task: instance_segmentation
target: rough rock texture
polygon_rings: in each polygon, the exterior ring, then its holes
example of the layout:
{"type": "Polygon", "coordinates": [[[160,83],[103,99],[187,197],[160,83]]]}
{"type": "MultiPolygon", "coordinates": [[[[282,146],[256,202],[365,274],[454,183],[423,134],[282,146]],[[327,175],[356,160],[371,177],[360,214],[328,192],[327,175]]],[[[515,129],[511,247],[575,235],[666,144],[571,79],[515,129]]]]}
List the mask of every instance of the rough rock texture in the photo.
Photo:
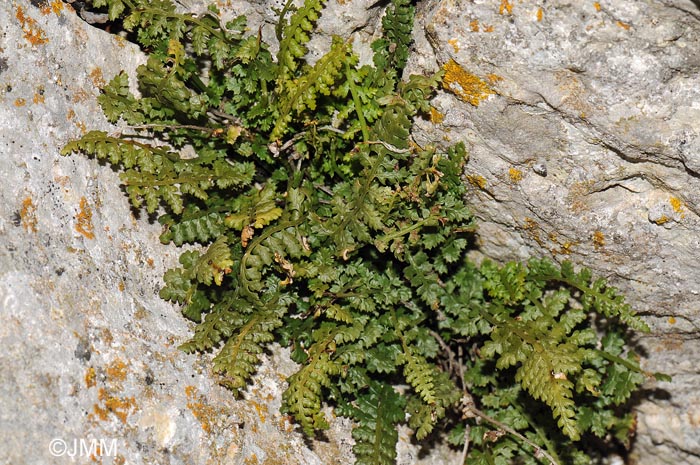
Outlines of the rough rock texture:
{"type": "Polygon", "coordinates": [[[0,438],[0,464],[92,463],[90,456],[102,464],[315,464],[350,463],[349,428],[341,423],[314,450],[278,411],[285,378],[295,368],[283,351],[268,359],[244,400],[236,401],[230,392],[216,385],[207,357],[188,356],[176,348],[191,331],[177,309],[157,297],[164,269],[174,265],[179,251],[159,244],[160,227],[144,217],[136,218],[119,187],[116,172],[80,156],[62,158],[57,152],[69,140],[89,128],[109,129],[95,100],[101,86],[122,68],[131,70],[144,59],[135,46],[82,22],[68,6],[58,1],[42,4],[28,1],[0,2],[0,202],[0,438]]]}
{"type": "MultiPolygon", "coordinates": [[[[543,254],[587,265],[616,283],[652,326],[654,333],[639,340],[647,352],[644,367],[674,375],[673,383],[655,384],[639,407],[639,426],[631,464],[700,464],[700,418],[697,319],[700,276],[693,264],[700,255],[700,11],[691,0],[548,0],[428,0],[421,5],[410,72],[432,72],[447,64],[452,91],[438,96],[432,122],[420,122],[419,143],[466,140],[472,157],[467,169],[473,207],[479,218],[481,254],[503,260],[543,254]]],[[[121,69],[133,70],[144,58],[133,45],[83,23],[61,0],[0,2],[0,153],[0,315],[0,458],[7,463],[64,463],[52,455],[105,441],[102,452],[87,450],[102,463],[225,463],[316,464],[350,463],[349,425],[336,421],[326,440],[309,445],[277,411],[285,376],[295,368],[282,350],[271,355],[260,371],[255,388],[238,401],[214,382],[207,358],[184,355],[175,347],[187,338],[189,327],[177,310],[156,297],[163,271],[176,261],[178,250],[160,245],[158,225],[130,210],[111,169],[80,157],[60,158],[59,147],[89,128],[109,129],[95,101],[99,87],[121,69]]],[[[319,24],[325,34],[355,35],[355,45],[366,60],[382,5],[363,0],[330,2],[319,24]]],[[[263,33],[272,36],[274,2],[254,4],[221,1],[228,16],[246,12],[252,25],[263,24],[263,33]]],[[[402,445],[400,464],[419,463],[416,447],[402,445]]],[[[206,1],[180,0],[182,7],[201,12],[206,1]]],[[[423,457],[422,463],[448,463],[448,456],[423,457]]],[[[321,37],[310,52],[318,56],[329,41],[321,37]]]]}

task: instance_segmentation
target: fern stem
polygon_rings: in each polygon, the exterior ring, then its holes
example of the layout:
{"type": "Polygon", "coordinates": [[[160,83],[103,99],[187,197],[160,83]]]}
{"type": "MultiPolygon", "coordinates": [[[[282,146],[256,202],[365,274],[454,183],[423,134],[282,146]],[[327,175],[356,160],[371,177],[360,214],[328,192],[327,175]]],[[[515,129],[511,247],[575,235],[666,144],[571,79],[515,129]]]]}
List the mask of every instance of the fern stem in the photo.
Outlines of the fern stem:
{"type": "Polygon", "coordinates": [[[405,235],[417,229],[421,228],[425,225],[432,226],[438,223],[434,217],[430,216],[429,217],[412,224],[402,229],[390,234],[387,234],[377,239],[377,241],[382,242],[387,242],[397,238],[405,235]]]}
{"type": "Polygon", "coordinates": [[[622,365],[634,372],[640,373],[650,378],[655,376],[653,374],[644,370],[640,367],[629,361],[621,357],[613,355],[608,352],[598,349],[591,349],[597,354],[608,360],[608,361],[622,365]]]}
{"type": "Polygon", "coordinates": [[[503,430],[516,437],[530,446],[535,452],[535,457],[539,459],[538,455],[540,455],[548,460],[551,465],[558,465],[561,463],[546,451],[526,437],[517,431],[505,424],[491,417],[473,406],[470,406],[469,409],[473,414],[479,417],[483,420],[503,430]]]}
{"type": "Polygon", "coordinates": [[[283,33],[285,16],[291,8],[293,4],[293,0],[287,0],[279,15],[278,21],[275,27],[275,32],[277,40],[282,44],[283,38],[283,33]]]}
{"type": "Polygon", "coordinates": [[[351,93],[353,102],[360,126],[364,141],[369,142],[369,129],[364,116],[364,112],[357,88],[354,81],[352,70],[348,64],[346,64],[346,77],[351,93]]]}
{"type": "Polygon", "coordinates": [[[518,404],[513,403],[512,406],[526,419],[528,423],[533,429],[544,444],[549,453],[555,458],[558,463],[561,463],[561,460],[558,455],[554,446],[551,441],[547,437],[546,432],[539,426],[525,410],[521,409],[518,404]]]}

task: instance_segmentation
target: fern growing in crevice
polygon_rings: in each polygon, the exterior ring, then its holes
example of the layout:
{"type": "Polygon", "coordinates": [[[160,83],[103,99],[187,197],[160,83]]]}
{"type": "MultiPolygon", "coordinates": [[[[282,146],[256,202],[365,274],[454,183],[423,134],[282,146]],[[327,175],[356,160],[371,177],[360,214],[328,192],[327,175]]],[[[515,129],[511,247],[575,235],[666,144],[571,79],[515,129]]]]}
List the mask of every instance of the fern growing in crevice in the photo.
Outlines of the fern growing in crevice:
{"type": "Polygon", "coordinates": [[[161,297],[181,306],[183,314],[197,324],[183,351],[214,351],[213,368],[223,383],[239,394],[250,383],[264,349],[275,341],[288,347],[299,368],[289,379],[282,406],[309,436],[329,426],[322,407],[329,402],[357,423],[354,450],[359,464],[392,464],[396,459],[397,425],[407,423],[420,441],[441,430],[456,444],[464,444],[468,463],[504,463],[515,456],[524,463],[585,463],[587,455],[581,438],[613,434],[623,443],[631,427],[630,416],[617,414],[646,376],[624,339],[626,329],[647,330],[614,289],[585,270],[538,260],[526,264],[472,264],[465,256],[475,224],[464,199],[463,168],[468,159],[464,146],[422,147],[411,140],[412,121],[430,112],[429,99],[441,84],[442,75],[402,77],[410,43],[414,8],[406,0],[392,0],[383,21],[384,37],[374,42],[374,66],[359,66],[349,41],[334,37],[329,52],[311,66],[305,61],[306,46],[323,6],[322,0],[308,0],[299,8],[286,4],[276,30],[281,47],[275,57],[257,34],[247,35],[244,17],[221,26],[216,7],[201,16],[178,13],[169,0],[93,0],[94,7],[106,6],[112,19],[120,18],[151,56],[136,72],[141,96],[131,94],[126,73],[116,75],[98,98],[109,121],[125,124],[120,135],[93,131],[66,145],[62,153],[78,151],[106,161],[122,170],[121,177],[133,206],[160,213],[162,243],[201,245],[180,255],[180,266],[165,273],[161,297]]]}

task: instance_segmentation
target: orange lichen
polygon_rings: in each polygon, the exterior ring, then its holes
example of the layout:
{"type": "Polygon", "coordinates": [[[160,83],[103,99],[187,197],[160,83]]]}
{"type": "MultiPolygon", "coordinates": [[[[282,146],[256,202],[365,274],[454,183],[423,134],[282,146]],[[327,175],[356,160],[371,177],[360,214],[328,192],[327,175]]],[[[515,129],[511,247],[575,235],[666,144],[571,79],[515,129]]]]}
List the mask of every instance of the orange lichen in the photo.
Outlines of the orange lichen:
{"type": "Polygon", "coordinates": [[[501,3],[499,9],[499,14],[503,15],[507,13],[508,14],[512,14],[513,6],[514,5],[507,0],[501,0],[501,3]]]}
{"type": "Polygon", "coordinates": [[[64,8],[64,3],[60,0],[52,0],[51,2],[47,1],[42,5],[40,10],[43,15],[47,15],[52,12],[58,16],[64,8]]]}
{"type": "Polygon", "coordinates": [[[246,457],[244,461],[245,465],[257,465],[260,463],[258,458],[256,454],[252,452],[252,454],[246,457]]]}
{"type": "Polygon", "coordinates": [[[260,419],[260,423],[265,423],[267,417],[268,411],[267,407],[264,405],[253,401],[252,403],[260,419]]]}
{"type": "Polygon", "coordinates": [[[474,175],[467,175],[467,181],[473,186],[482,190],[486,188],[487,184],[487,183],[486,179],[482,176],[477,174],[472,174],[474,175]]]}
{"type": "Polygon", "coordinates": [[[532,240],[534,240],[541,248],[545,245],[543,240],[541,238],[539,233],[541,229],[538,223],[533,219],[529,217],[525,217],[522,228],[532,240]]]}
{"type": "Polygon", "coordinates": [[[84,236],[89,239],[95,239],[94,231],[94,227],[92,223],[92,212],[85,197],[82,197],[80,201],[80,210],[75,218],[76,220],[75,230],[84,236]]]}
{"type": "Polygon", "coordinates": [[[543,18],[543,10],[541,7],[537,9],[536,16],[536,20],[539,22],[541,22],[543,18]]]}
{"type": "Polygon", "coordinates": [[[653,220],[655,224],[660,225],[662,225],[666,223],[670,220],[666,215],[662,215],[662,216],[655,220],[653,220]]]}
{"type": "Polygon", "coordinates": [[[493,73],[490,73],[486,75],[486,77],[491,85],[494,85],[501,81],[503,81],[504,78],[498,75],[493,73]]]}
{"type": "Polygon", "coordinates": [[[452,45],[454,52],[457,53],[459,52],[458,39],[455,38],[448,40],[448,42],[451,46],[452,45]]]}
{"type": "Polygon", "coordinates": [[[479,21],[475,19],[471,21],[470,22],[469,24],[472,32],[479,32],[479,21]]]}
{"type": "Polygon", "coordinates": [[[601,4],[598,2],[594,2],[593,5],[595,9],[597,12],[601,11],[601,4]]]}
{"type": "Polygon", "coordinates": [[[94,368],[95,367],[89,367],[85,375],[85,383],[87,388],[95,387],[96,385],[96,372],[94,368]]]}
{"type": "Polygon", "coordinates": [[[668,319],[669,324],[673,325],[674,324],[676,323],[676,318],[672,316],[671,315],[668,319]]]}
{"type": "Polygon", "coordinates": [[[28,16],[26,16],[22,7],[18,5],[15,16],[19,22],[24,34],[24,38],[33,46],[40,45],[48,43],[48,39],[46,38],[45,33],[42,29],[38,27],[36,20],[28,16]]]}
{"type": "Polygon", "coordinates": [[[44,89],[40,87],[34,95],[33,98],[33,103],[36,104],[41,104],[45,103],[44,90],[44,89]]]}
{"type": "Polygon", "coordinates": [[[187,406],[198,421],[199,421],[202,428],[205,432],[210,433],[212,429],[213,418],[220,413],[215,408],[208,405],[203,402],[204,398],[203,396],[199,395],[196,386],[185,386],[185,393],[188,399],[187,406]]]}
{"type": "Polygon", "coordinates": [[[471,104],[477,108],[479,103],[490,95],[494,93],[484,81],[478,77],[466,71],[458,64],[453,60],[451,60],[443,66],[445,73],[443,80],[443,87],[452,92],[463,101],[471,104]]]}
{"type": "Polygon", "coordinates": [[[105,86],[106,82],[104,79],[103,74],[101,68],[97,67],[91,71],[89,75],[90,79],[95,86],[99,88],[101,88],[105,86]]]}
{"type": "Polygon", "coordinates": [[[669,202],[674,211],[675,212],[680,214],[682,219],[685,217],[684,204],[681,199],[680,199],[676,197],[670,197],[669,202]]]}
{"type": "Polygon", "coordinates": [[[604,247],[605,245],[605,239],[604,234],[600,231],[596,230],[592,235],[592,239],[593,243],[595,249],[598,250],[604,247]]]}
{"type": "Polygon", "coordinates": [[[520,182],[523,178],[523,176],[522,171],[514,167],[511,167],[508,172],[508,174],[509,178],[512,183],[516,183],[520,182]]]}
{"type": "Polygon", "coordinates": [[[127,365],[121,360],[117,359],[110,364],[106,369],[107,379],[113,382],[121,382],[125,380],[127,375],[127,365]]]}
{"type": "Polygon", "coordinates": [[[439,124],[443,122],[444,120],[444,115],[435,108],[431,106],[430,111],[430,121],[434,124],[439,124]]]}
{"type": "Polygon", "coordinates": [[[37,226],[36,207],[33,203],[31,197],[26,197],[22,203],[22,207],[19,214],[20,215],[21,223],[24,229],[29,232],[37,232],[37,226]]]}
{"type": "Polygon", "coordinates": [[[25,105],[26,104],[26,100],[23,98],[18,98],[14,101],[14,105],[17,107],[21,107],[25,105]]]}
{"type": "Polygon", "coordinates": [[[136,411],[137,405],[134,397],[116,397],[109,394],[105,388],[100,388],[98,392],[98,399],[102,405],[95,404],[92,409],[101,421],[106,421],[111,413],[121,420],[123,424],[126,423],[127,417],[136,411]]]}
{"type": "Polygon", "coordinates": [[[616,23],[617,26],[622,28],[626,30],[629,30],[631,26],[628,24],[618,20],[616,23]]]}

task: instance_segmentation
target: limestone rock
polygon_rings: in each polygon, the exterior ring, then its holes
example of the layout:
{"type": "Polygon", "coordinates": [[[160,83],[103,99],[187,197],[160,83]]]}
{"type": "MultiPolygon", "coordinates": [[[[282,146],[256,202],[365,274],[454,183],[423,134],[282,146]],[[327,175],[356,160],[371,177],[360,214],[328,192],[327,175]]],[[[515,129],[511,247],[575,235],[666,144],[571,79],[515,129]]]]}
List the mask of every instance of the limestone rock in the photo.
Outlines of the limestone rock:
{"type": "Polygon", "coordinates": [[[188,338],[191,328],[176,308],[157,297],[164,270],[175,265],[180,251],[160,244],[158,223],[130,209],[114,170],[81,156],[61,157],[58,152],[64,144],[87,129],[116,130],[107,124],[95,100],[101,86],[123,68],[131,72],[145,59],[135,45],[84,23],[66,3],[21,0],[0,3],[0,176],[3,182],[0,192],[0,378],[0,461],[17,464],[87,463],[94,460],[107,464],[145,464],[264,463],[308,465],[350,461],[349,427],[338,420],[327,441],[312,451],[299,431],[278,411],[285,378],[295,368],[285,351],[277,351],[259,370],[256,385],[241,401],[216,383],[208,356],[188,356],[176,347],[188,338]]]}
{"type": "MultiPolygon", "coordinates": [[[[543,255],[572,260],[610,278],[652,326],[652,333],[638,339],[646,351],[644,367],[674,375],[673,383],[652,383],[639,407],[639,428],[631,460],[639,465],[700,464],[700,437],[698,316],[700,181],[700,11],[692,0],[527,1],[515,0],[427,0],[420,4],[409,72],[433,72],[446,64],[450,71],[449,88],[436,97],[434,122],[418,121],[418,143],[465,140],[471,155],[466,174],[473,208],[480,220],[479,253],[502,261],[543,255]]],[[[87,129],[116,129],[106,123],[95,101],[100,87],[122,68],[132,72],[145,58],[132,44],[86,24],[61,0],[0,2],[0,134],[2,187],[0,191],[0,381],[0,456],[12,463],[55,463],[56,456],[102,443],[102,463],[259,463],[300,464],[351,463],[349,424],[337,421],[325,441],[310,447],[278,411],[285,376],[295,368],[284,351],[277,351],[262,365],[255,386],[242,401],[216,385],[206,356],[188,356],[176,349],[189,335],[188,323],[156,294],[164,271],[175,264],[179,250],[159,244],[157,224],[129,208],[112,169],[80,157],[60,158],[58,149],[87,129]]],[[[309,53],[319,57],[333,34],[354,35],[356,49],[369,61],[368,45],[378,27],[382,4],[358,0],[329,3],[318,26],[324,31],[309,53]]],[[[274,36],[274,2],[224,2],[224,16],[245,13],[268,39],[274,36]]],[[[399,463],[447,463],[459,455],[441,450],[419,460],[416,447],[403,442],[399,463]]],[[[182,0],[178,3],[191,11],[202,11],[207,1],[182,0]]]]}

